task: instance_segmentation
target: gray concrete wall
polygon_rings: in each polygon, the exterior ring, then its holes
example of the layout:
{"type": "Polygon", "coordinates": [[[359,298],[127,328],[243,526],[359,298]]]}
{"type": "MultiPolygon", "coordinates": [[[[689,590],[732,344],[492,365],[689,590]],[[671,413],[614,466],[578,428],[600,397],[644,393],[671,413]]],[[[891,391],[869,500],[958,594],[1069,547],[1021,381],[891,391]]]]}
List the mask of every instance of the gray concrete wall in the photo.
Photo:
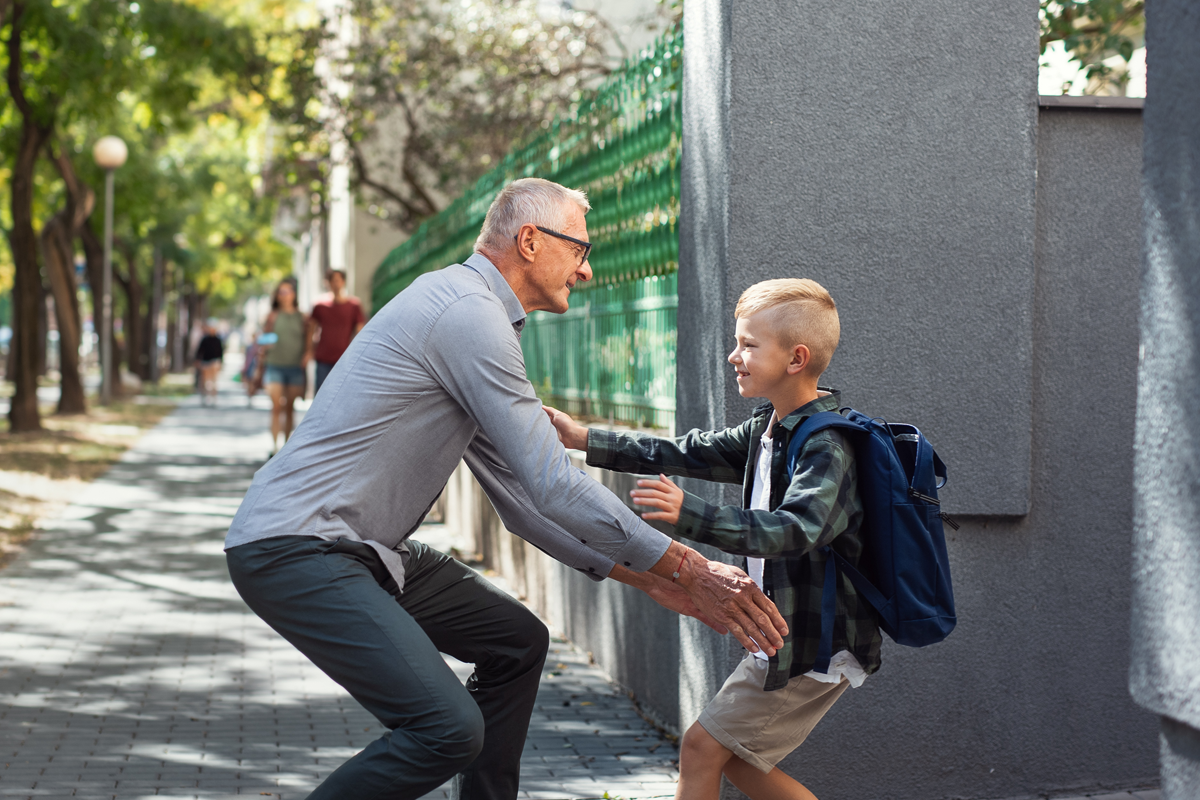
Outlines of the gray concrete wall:
{"type": "MultiPolygon", "coordinates": [[[[803,747],[781,765],[821,796],[923,800],[1033,796],[1040,792],[1139,786],[1155,782],[1158,722],[1134,705],[1127,692],[1130,590],[1128,574],[1132,504],[1134,407],[1136,394],[1141,125],[1140,112],[1052,108],[1041,110],[1037,154],[1036,277],[1032,310],[1029,403],[1032,423],[1030,512],[1023,516],[967,516],[950,542],[960,623],[946,643],[916,651],[885,643],[884,666],[863,688],[848,693],[803,747]],[[847,753],[871,753],[869,763],[847,767],[847,753]]],[[[664,611],[639,594],[609,581],[596,585],[503,532],[466,475],[447,515],[474,516],[486,537],[480,548],[546,616],[634,693],[649,715],[677,731],[687,726],[739,657],[730,643],[664,611]]],[[[632,478],[591,471],[624,497],[632,478]]],[[[993,388],[999,402],[1022,400],[1004,385],[993,388]]],[[[843,383],[851,387],[861,378],[847,366],[843,383]]],[[[948,459],[953,480],[962,480],[956,461],[948,459]]],[[[844,335],[851,342],[858,332],[847,324],[844,335]]],[[[838,297],[847,312],[854,300],[838,297]]]]}
{"type": "Polygon", "coordinates": [[[1200,91],[1195,78],[1200,65],[1200,7],[1192,0],[1164,0],[1150,4],[1147,13],[1148,86],[1146,99],[1144,182],[1145,242],[1141,316],[1142,360],[1138,383],[1133,625],[1134,643],[1130,687],[1138,703],[1161,717],[1162,784],[1164,800],[1190,800],[1200,795],[1200,554],[1200,487],[1200,396],[1196,391],[1200,376],[1196,355],[1200,340],[1200,91]]]}
{"type": "MultiPolygon", "coordinates": [[[[915,651],[885,643],[883,668],[862,689],[848,693],[805,745],[782,765],[822,797],[989,798],[1031,795],[1035,792],[1144,785],[1155,780],[1157,722],[1127,698],[1128,628],[1133,423],[1137,362],[1136,293],[1141,122],[1139,112],[1047,109],[1041,113],[1038,140],[1037,266],[1033,320],[1032,396],[1032,485],[1030,514],[1021,518],[968,517],[959,532],[948,532],[960,623],[946,643],[915,651]],[[848,749],[874,753],[871,767],[848,774],[841,766],[848,749]]],[[[955,462],[949,459],[952,480],[958,477],[955,462]]],[[[1001,400],[1011,394],[997,386],[1001,400]]]]}
{"type": "Polygon", "coordinates": [[[950,0],[930,0],[901,4],[836,0],[694,0],[685,5],[683,206],[680,287],[679,425],[689,428],[745,416],[728,367],[715,376],[725,391],[716,392],[706,359],[727,348],[733,307],[740,292],[757,280],[791,274],[817,278],[842,302],[846,336],[829,375],[830,382],[855,385],[850,400],[881,415],[922,420],[958,475],[945,501],[961,513],[1020,515],[1029,509],[1037,39],[1037,4],[1033,1],[966,5],[950,0]]]}

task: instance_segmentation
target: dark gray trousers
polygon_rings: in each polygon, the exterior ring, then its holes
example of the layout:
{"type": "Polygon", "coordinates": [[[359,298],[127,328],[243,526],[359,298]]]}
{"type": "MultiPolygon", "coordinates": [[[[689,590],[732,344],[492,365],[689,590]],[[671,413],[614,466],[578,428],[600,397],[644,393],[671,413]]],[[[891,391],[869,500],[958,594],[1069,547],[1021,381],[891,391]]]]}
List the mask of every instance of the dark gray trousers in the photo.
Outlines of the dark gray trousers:
{"type": "Polygon", "coordinates": [[[309,800],[401,800],[420,798],[455,775],[460,800],[513,800],[518,792],[520,760],[548,646],[548,630],[531,612],[460,563],[411,539],[403,594],[374,550],[359,542],[284,535],[228,549],[227,559],[232,582],[250,608],[372,713],[390,731],[337,769],[309,796],[309,800]],[[441,652],[476,666],[465,688],[443,660],[441,652]]]}

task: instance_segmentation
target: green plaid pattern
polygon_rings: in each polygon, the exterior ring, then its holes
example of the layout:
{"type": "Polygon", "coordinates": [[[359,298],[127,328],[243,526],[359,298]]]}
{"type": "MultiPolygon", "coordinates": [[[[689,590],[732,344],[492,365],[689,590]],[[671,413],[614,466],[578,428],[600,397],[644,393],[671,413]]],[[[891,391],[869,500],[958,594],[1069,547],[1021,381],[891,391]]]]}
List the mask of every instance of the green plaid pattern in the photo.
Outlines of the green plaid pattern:
{"type": "MultiPolygon", "coordinates": [[[[735,555],[765,557],[764,588],[790,626],[783,648],[771,659],[764,690],[782,689],[790,678],[810,671],[815,662],[820,639],[821,600],[826,558],[818,549],[828,545],[857,567],[862,553],[861,527],[863,515],[852,448],[840,432],[825,430],[813,435],[802,447],[792,481],[786,480],[786,453],[794,431],[811,415],[840,408],[840,394],[834,391],[803,406],[776,423],[773,432],[770,511],[748,510],[761,440],[773,411],[769,403],[756,408],[751,418],[735,428],[708,432],[694,431],[673,439],[636,433],[589,429],[587,463],[610,470],[635,473],[657,472],[743,486],[743,508],[714,505],[686,492],[675,534],[735,555]]],[[[840,572],[832,653],[849,650],[869,674],[879,669],[881,640],[876,612],[840,572]]]]}

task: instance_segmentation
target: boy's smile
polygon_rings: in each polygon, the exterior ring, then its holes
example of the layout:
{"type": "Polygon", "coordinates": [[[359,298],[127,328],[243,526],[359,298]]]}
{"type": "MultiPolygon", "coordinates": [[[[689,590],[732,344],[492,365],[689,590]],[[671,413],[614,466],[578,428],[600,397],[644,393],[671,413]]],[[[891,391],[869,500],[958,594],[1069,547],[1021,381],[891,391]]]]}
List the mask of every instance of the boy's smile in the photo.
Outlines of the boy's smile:
{"type": "Polygon", "coordinates": [[[779,320],[775,319],[780,309],[768,309],[736,319],[736,346],[727,358],[736,370],[739,395],[749,398],[765,398],[774,406],[780,419],[817,396],[816,377],[806,375],[805,370],[811,359],[809,348],[801,343],[788,348],[781,342],[778,332],[779,320]]]}
{"type": "Polygon", "coordinates": [[[789,374],[788,366],[793,362],[793,351],[781,345],[774,329],[772,310],[736,319],[736,346],[727,358],[736,370],[739,393],[744,397],[769,397],[782,381],[786,380],[789,374]]]}

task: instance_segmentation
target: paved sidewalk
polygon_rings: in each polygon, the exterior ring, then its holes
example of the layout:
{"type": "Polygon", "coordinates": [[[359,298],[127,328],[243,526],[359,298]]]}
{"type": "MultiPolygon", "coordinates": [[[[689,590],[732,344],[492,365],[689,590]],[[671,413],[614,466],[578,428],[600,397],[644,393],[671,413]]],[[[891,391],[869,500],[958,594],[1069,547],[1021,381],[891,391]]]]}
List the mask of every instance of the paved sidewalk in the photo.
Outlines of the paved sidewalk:
{"type": "MultiPolygon", "coordinates": [[[[245,408],[245,400],[230,390],[217,409],[202,408],[192,399],[147,436],[103,479],[90,485],[0,578],[0,798],[107,798],[264,796],[300,799],[344,760],[383,732],[373,718],[244,607],[229,582],[221,549],[224,532],[268,446],[266,407],[245,408]]],[[[629,701],[567,641],[554,640],[524,757],[522,796],[550,800],[611,797],[644,798],[673,795],[677,750],[643,722],[629,701]]],[[[461,678],[470,668],[456,663],[461,678]]]]}

